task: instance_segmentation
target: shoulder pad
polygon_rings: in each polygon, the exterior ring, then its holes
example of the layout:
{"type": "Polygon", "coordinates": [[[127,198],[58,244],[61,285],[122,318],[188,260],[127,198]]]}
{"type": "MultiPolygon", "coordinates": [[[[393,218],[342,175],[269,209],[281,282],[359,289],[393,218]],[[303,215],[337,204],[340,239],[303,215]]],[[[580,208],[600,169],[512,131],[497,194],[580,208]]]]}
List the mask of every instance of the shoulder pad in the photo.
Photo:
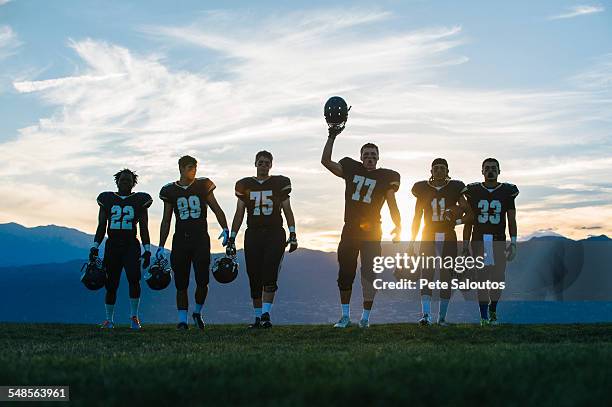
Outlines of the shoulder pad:
{"type": "Polygon", "coordinates": [[[519,193],[519,191],[516,185],[509,183],[504,183],[504,187],[507,188],[510,193],[510,195],[514,197],[518,195],[519,193]]]}
{"type": "Polygon", "coordinates": [[[418,198],[423,191],[427,185],[427,181],[418,181],[413,185],[412,190],[413,195],[418,198]]]}

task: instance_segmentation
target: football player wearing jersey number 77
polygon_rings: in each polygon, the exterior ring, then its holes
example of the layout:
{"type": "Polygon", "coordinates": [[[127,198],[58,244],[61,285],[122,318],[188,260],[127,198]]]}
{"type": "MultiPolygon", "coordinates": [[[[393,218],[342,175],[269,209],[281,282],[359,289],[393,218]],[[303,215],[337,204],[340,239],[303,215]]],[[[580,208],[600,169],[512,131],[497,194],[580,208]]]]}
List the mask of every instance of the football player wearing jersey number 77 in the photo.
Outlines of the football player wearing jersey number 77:
{"type": "Polygon", "coordinates": [[[385,201],[387,202],[395,227],[392,232],[394,241],[399,241],[401,232],[401,219],[395,196],[400,184],[400,174],[390,169],[378,168],[379,148],[370,142],[364,145],[360,149],[361,161],[346,157],[337,162],[332,160],[333,145],[336,137],[345,127],[333,127],[329,127],[329,136],[323,151],[321,162],[328,170],[345,181],[345,201],[344,224],[337,252],[339,267],[338,285],[340,293],[342,316],[334,327],[345,328],[350,326],[350,303],[353,282],[356,275],[357,257],[360,256],[361,264],[361,279],[363,298],[363,311],[359,324],[359,328],[368,328],[370,314],[375,296],[373,266],[374,257],[381,255],[381,241],[382,233],[380,212],[385,201]]]}
{"type": "Polygon", "coordinates": [[[249,177],[239,180],[235,186],[235,193],[238,200],[230,237],[226,252],[230,256],[236,255],[235,237],[242,223],[245,211],[247,211],[247,227],[244,239],[244,248],[247,272],[249,279],[251,296],[255,314],[255,322],[248,328],[268,328],[272,326],[270,313],[277,288],[277,281],[286,245],[290,244],[289,253],[295,251],[298,247],[295,229],[295,222],[290,203],[291,182],[289,178],[279,175],[269,175],[273,159],[272,154],[267,151],[260,151],[255,156],[256,177],[249,177]],[[289,239],[287,242],[281,214],[281,210],[285,215],[289,230],[289,239]]]}
{"type": "Polygon", "coordinates": [[[114,321],[114,309],[116,301],[116,294],[119,284],[122,269],[125,269],[129,287],[129,291],[131,314],[131,329],[141,329],[138,312],[141,290],[140,284],[141,272],[141,259],[143,268],[148,268],[151,256],[148,223],[148,209],[153,201],[149,194],[142,192],[131,192],[137,182],[138,176],[129,169],[123,169],[114,175],[117,186],[117,192],[103,192],[98,196],[97,201],[100,207],[98,221],[98,225],[94,239],[94,243],[90,251],[90,261],[98,256],[98,248],[107,232],[108,238],[105,246],[104,259],[107,273],[105,302],[106,312],[106,320],[102,323],[102,328],[113,328],[114,321]],[[140,233],[144,250],[141,257],[140,243],[137,238],[137,224],[140,224],[140,233]]]}
{"type": "MultiPolygon", "coordinates": [[[[484,182],[471,183],[464,188],[463,193],[467,199],[472,214],[473,224],[466,223],[463,233],[463,255],[469,255],[469,242],[471,236],[473,255],[478,256],[484,256],[485,269],[476,271],[479,282],[505,282],[505,276],[506,262],[514,259],[517,252],[517,229],[515,199],[519,195],[519,190],[515,185],[508,183],[498,183],[500,168],[499,161],[494,158],[486,158],[482,164],[482,173],[484,177],[484,182]],[[511,244],[506,248],[506,217],[507,218],[511,244]]],[[[497,313],[497,305],[501,295],[502,289],[478,289],[478,297],[481,320],[481,325],[494,325],[498,324],[497,313]]]]}
{"type": "Polygon", "coordinates": [[[198,329],[204,329],[205,324],[202,315],[202,311],[208,291],[210,256],[210,242],[207,223],[207,207],[210,206],[223,230],[219,238],[223,238],[223,246],[227,245],[229,234],[226,218],[215,197],[213,191],[216,186],[211,180],[205,177],[196,178],[197,164],[196,159],[190,156],[183,156],[178,160],[180,176],[180,180],[165,185],[160,192],[160,197],[164,202],[163,216],[160,228],[160,239],[159,248],[156,254],[157,259],[164,258],[164,246],[170,230],[170,224],[173,212],[176,219],[170,261],[174,274],[174,280],[177,291],[176,300],[179,318],[177,329],[182,330],[188,329],[187,317],[188,307],[188,289],[190,270],[193,263],[196,284],[195,297],[195,306],[192,317],[198,329]]]}

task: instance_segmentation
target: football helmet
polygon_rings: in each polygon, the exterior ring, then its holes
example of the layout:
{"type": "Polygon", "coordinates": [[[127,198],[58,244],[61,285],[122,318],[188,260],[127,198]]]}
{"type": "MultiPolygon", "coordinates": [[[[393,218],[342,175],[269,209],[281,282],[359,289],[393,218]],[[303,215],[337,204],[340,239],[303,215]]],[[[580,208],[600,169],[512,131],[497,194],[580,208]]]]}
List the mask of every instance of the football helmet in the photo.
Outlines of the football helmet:
{"type": "Polygon", "coordinates": [[[98,290],[105,286],[107,276],[105,268],[102,259],[96,256],[82,266],[81,271],[82,274],[80,279],[87,289],[92,290],[98,290]]]}
{"type": "Polygon", "coordinates": [[[348,113],[352,107],[348,107],[346,101],[342,98],[338,96],[333,96],[325,103],[324,108],[324,116],[329,128],[337,131],[341,131],[345,126],[348,117],[348,113]]]}
{"type": "Polygon", "coordinates": [[[144,278],[148,286],[153,290],[162,290],[169,286],[169,285],[172,280],[172,270],[169,264],[167,259],[163,258],[157,258],[150,267],[148,271],[145,271],[144,278]]]}
{"type": "Polygon", "coordinates": [[[234,256],[223,256],[216,258],[212,266],[212,273],[214,278],[220,283],[224,284],[229,283],[235,280],[238,274],[239,265],[234,256]]]}

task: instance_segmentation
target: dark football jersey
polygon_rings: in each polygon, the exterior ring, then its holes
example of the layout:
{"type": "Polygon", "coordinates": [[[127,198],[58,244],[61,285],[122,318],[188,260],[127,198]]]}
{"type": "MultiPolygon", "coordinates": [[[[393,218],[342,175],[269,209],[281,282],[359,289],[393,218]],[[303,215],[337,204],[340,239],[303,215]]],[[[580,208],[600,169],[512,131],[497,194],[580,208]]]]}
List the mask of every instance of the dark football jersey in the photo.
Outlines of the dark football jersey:
{"type": "Polygon", "coordinates": [[[175,182],[166,184],[160,191],[160,199],[172,205],[175,216],[175,234],[184,234],[192,237],[207,234],[207,197],[216,187],[214,183],[208,178],[197,178],[189,186],[182,186],[175,182]]]}
{"type": "Polygon", "coordinates": [[[398,191],[400,184],[400,175],[395,171],[388,169],[380,168],[373,170],[367,170],[362,163],[347,157],[345,157],[338,162],[342,166],[343,176],[345,180],[345,204],[344,219],[345,223],[351,227],[356,227],[365,232],[375,231],[379,229],[381,221],[380,211],[386,199],[386,194],[388,190],[398,191]]]}
{"type": "Polygon", "coordinates": [[[247,210],[247,226],[251,228],[262,227],[282,227],[283,223],[281,212],[281,203],[288,198],[291,191],[291,183],[289,178],[278,175],[269,177],[266,181],[259,181],[254,177],[250,177],[244,178],[238,181],[235,186],[235,193],[237,197],[245,203],[247,210]]]}
{"type": "Polygon", "coordinates": [[[462,191],[465,196],[474,215],[473,230],[473,240],[481,241],[484,234],[488,234],[493,235],[493,240],[505,240],[506,218],[507,211],[515,209],[515,199],[519,192],[518,188],[515,185],[507,183],[499,183],[496,188],[487,189],[482,182],[468,184],[462,191]]]}
{"type": "Polygon", "coordinates": [[[414,184],[412,192],[424,209],[424,232],[448,232],[454,228],[443,220],[443,216],[445,209],[456,206],[465,186],[463,182],[456,180],[450,180],[447,184],[441,187],[435,187],[428,181],[421,181],[414,184]]]}
{"type": "Polygon", "coordinates": [[[100,206],[106,213],[108,221],[107,232],[109,239],[118,240],[127,240],[136,239],[137,233],[137,225],[143,212],[146,208],[150,207],[153,201],[149,194],[142,192],[137,192],[123,197],[114,192],[102,192],[98,197],[97,201],[100,206]]]}

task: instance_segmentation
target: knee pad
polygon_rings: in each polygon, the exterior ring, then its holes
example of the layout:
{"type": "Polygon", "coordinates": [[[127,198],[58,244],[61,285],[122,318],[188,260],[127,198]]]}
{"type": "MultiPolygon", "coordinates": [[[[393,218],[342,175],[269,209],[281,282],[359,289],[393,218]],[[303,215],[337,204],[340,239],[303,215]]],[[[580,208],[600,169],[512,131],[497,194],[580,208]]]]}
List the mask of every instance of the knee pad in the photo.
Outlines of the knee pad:
{"type": "Polygon", "coordinates": [[[272,284],[264,285],[263,290],[264,291],[269,293],[277,291],[278,287],[276,283],[272,284]]]}

